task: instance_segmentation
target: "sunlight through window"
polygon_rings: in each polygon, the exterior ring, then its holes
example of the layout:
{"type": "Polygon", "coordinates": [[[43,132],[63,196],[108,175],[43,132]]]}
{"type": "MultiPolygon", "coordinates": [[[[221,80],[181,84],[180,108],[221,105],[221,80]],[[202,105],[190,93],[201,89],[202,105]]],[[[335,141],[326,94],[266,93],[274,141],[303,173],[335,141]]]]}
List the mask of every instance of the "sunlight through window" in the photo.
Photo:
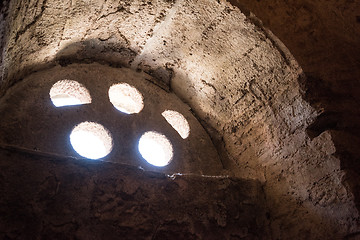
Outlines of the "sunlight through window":
{"type": "Polygon", "coordinates": [[[111,86],[108,93],[109,95],[109,99],[115,108],[124,113],[129,114],[139,113],[143,108],[144,107],[142,94],[134,87],[133,87],[126,83],[122,83],[111,86]]]}
{"type": "Polygon", "coordinates": [[[188,122],[183,115],[178,112],[170,110],[167,110],[163,112],[162,115],[166,120],[179,134],[183,139],[185,139],[189,136],[190,132],[190,127],[188,123],[188,122]]]}
{"type": "Polygon", "coordinates": [[[97,123],[91,122],[83,122],[76,126],[72,131],[70,135],[70,141],[75,151],[80,155],[87,158],[92,159],[96,159],[103,158],[111,152],[113,144],[112,143],[112,138],[108,130],[107,130],[101,125],[97,123]]]}
{"type": "Polygon", "coordinates": [[[139,141],[139,146],[138,144],[139,151],[144,159],[149,163],[155,166],[159,166],[160,167],[168,165],[172,159],[173,155],[173,150],[172,145],[168,139],[162,134],[156,132],[150,131],[142,135],[139,141]]]}
{"type": "Polygon", "coordinates": [[[51,98],[53,103],[56,107],[67,106],[76,105],[80,105],[82,104],[80,100],[74,97],[64,94],[59,94],[61,95],[57,95],[51,98]]]}
{"type": "Polygon", "coordinates": [[[49,94],[53,104],[57,107],[77,105],[86,104],[91,103],[91,97],[87,89],[81,84],[76,81],[70,80],[63,80],[56,82],[52,87],[49,94]]]}

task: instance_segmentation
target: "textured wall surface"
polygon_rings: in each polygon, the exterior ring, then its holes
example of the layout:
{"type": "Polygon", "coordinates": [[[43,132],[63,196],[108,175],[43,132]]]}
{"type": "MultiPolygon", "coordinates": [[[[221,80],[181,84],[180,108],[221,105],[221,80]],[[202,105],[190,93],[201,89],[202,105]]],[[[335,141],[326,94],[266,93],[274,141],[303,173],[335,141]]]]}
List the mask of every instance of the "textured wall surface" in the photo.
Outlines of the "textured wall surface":
{"type": "Polygon", "coordinates": [[[160,173],[145,172],[137,168],[118,164],[84,160],[77,160],[47,156],[37,156],[32,154],[0,149],[0,191],[1,195],[0,239],[148,239],[265,239],[269,236],[267,220],[265,216],[265,199],[259,182],[232,178],[204,178],[197,175],[168,177],[160,173]]]}
{"type": "MultiPolygon", "coordinates": [[[[359,198],[357,130],[357,110],[358,58],[356,43],[359,36],[358,18],[354,18],[355,1],[322,1],[315,3],[305,1],[233,1],[240,9],[224,1],[117,1],[94,1],[90,4],[84,1],[29,1],[13,1],[10,6],[8,41],[5,49],[1,95],[16,93],[8,87],[19,82],[31,72],[55,66],[61,68],[78,62],[87,63],[97,62],[115,67],[125,66],[138,71],[144,71],[153,77],[152,81],[165,90],[174,93],[187,103],[208,132],[220,155],[223,166],[229,175],[263,183],[270,233],[261,232],[262,238],[279,239],[313,239],[356,238],[360,228],[358,211],[356,207],[359,198]],[[251,14],[248,9],[256,13],[291,50],[304,68],[300,67],[284,45],[251,14]]],[[[197,202],[199,206],[208,204],[206,200],[197,202]]],[[[176,224],[180,229],[188,227],[176,224]]]]}
{"type": "Polygon", "coordinates": [[[7,20],[9,5],[9,1],[5,1],[7,0],[0,2],[0,51],[0,70],[1,74],[0,76],[0,80],[2,83],[5,74],[4,70],[5,66],[3,63],[3,59],[5,51],[6,40],[7,32],[7,25],[8,21],[7,20]]]}
{"type": "Polygon", "coordinates": [[[91,121],[102,125],[111,132],[113,143],[113,149],[104,160],[119,163],[131,165],[148,170],[158,171],[170,174],[177,173],[191,173],[211,175],[221,175],[224,170],[216,150],[208,134],[189,110],[189,107],[180,101],[175,94],[167,92],[153,84],[149,75],[124,68],[114,68],[94,63],[92,64],[74,64],[63,67],[59,66],[45,71],[40,71],[27,77],[21,82],[12,88],[0,101],[0,115],[3,116],[0,125],[0,143],[30,149],[34,149],[39,152],[46,152],[64,156],[71,156],[77,158],[82,157],[73,150],[69,136],[73,128],[81,122],[91,121]],[[139,139],[146,131],[155,131],[165,135],[172,145],[173,153],[172,161],[164,168],[155,167],[145,161],[141,156],[138,150],[139,139]],[[49,92],[55,82],[65,79],[70,79],[78,82],[88,89],[93,102],[88,104],[59,107],[55,107],[50,100],[49,92]],[[144,107],[138,114],[125,114],[116,109],[109,100],[108,92],[110,87],[118,83],[127,83],[136,88],[143,95],[144,107]],[[175,131],[162,115],[163,111],[170,110],[177,111],[185,116],[190,127],[190,134],[188,138],[184,139],[175,131]]]}
{"type": "Polygon", "coordinates": [[[316,136],[325,131],[330,130],[336,149],[335,155],[341,160],[340,167],[348,173],[345,179],[346,184],[350,187],[356,196],[356,203],[360,207],[360,153],[358,147],[360,143],[359,133],[360,125],[359,98],[360,94],[360,50],[359,46],[360,38],[360,6],[358,1],[298,1],[294,0],[286,1],[276,1],[266,0],[262,1],[230,0],[233,4],[238,6],[250,16],[250,10],[263,21],[264,25],[272,30],[276,36],[280,38],[299,62],[307,76],[307,80],[303,82],[304,96],[308,102],[322,113],[315,123],[308,129],[311,135],[316,136]]]}

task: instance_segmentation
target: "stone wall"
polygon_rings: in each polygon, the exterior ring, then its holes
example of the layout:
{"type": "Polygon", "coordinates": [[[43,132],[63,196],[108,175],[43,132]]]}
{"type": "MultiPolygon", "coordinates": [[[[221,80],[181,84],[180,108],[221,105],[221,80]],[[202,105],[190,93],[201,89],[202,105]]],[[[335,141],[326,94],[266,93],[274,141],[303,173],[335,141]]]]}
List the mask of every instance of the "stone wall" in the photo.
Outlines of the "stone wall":
{"type": "MultiPolygon", "coordinates": [[[[5,58],[6,62],[1,95],[12,93],[8,88],[32,72],[55,66],[64,67],[78,62],[85,63],[95,62],[116,67],[124,66],[150,74],[155,84],[177,95],[190,106],[195,115],[207,130],[221,157],[227,175],[262,182],[265,195],[270,232],[264,231],[261,237],[273,239],[326,239],[356,236],[359,231],[359,218],[354,199],[357,195],[357,162],[352,160],[357,150],[353,135],[345,139],[343,130],[358,126],[353,121],[344,121],[349,101],[355,107],[354,98],[345,98],[339,87],[338,74],[346,62],[339,65],[337,59],[346,59],[347,52],[325,51],[327,45],[334,47],[343,38],[335,37],[330,41],[321,41],[320,36],[337,36],[334,31],[320,33],[324,26],[345,26],[333,21],[328,11],[319,11],[331,19],[325,24],[315,19],[316,9],[310,4],[298,5],[293,3],[288,11],[285,3],[267,1],[234,3],[238,8],[225,1],[153,1],[149,2],[135,1],[106,2],[98,1],[88,4],[82,1],[64,1],[60,3],[51,0],[37,1],[12,1],[8,20],[12,28],[8,33],[5,58]],[[305,73],[284,45],[246,9],[254,11],[286,44],[304,66],[305,73]],[[283,24],[294,23],[293,33],[286,35],[288,31],[282,29],[283,24]],[[325,60],[333,56],[324,54],[328,52],[337,56],[325,66],[325,60]],[[308,44],[306,34],[310,34],[313,44],[308,44]],[[271,11],[266,11],[272,6],[281,6],[271,11]],[[339,103],[330,99],[334,96],[340,99],[339,103]]],[[[358,76],[355,69],[342,75],[350,87],[356,83],[350,76],[358,76]]],[[[351,30],[345,43],[351,47],[358,35],[351,30]]],[[[350,59],[358,61],[355,53],[350,59]]],[[[347,13],[347,7],[340,12],[347,13]]],[[[344,23],[350,18],[344,16],[344,23]]],[[[208,204],[200,201],[198,205],[208,204]]]]}
{"type": "Polygon", "coordinates": [[[5,54],[6,49],[5,47],[6,43],[6,39],[8,27],[6,23],[8,23],[7,19],[9,6],[9,1],[2,1],[0,4],[0,51],[0,70],[1,74],[0,79],[1,83],[3,82],[5,75],[4,68],[5,70],[5,64],[7,64],[3,62],[3,58],[5,54]]]}
{"type": "Polygon", "coordinates": [[[145,172],[135,167],[118,164],[87,160],[78,160],[40,155],[33,152],[23,152],[18,149],[0,149],[0,156],[0,192],[1,196],[0,238],[5,239],[241,239],[266,239],[269,234],[268,222],[265,216],[265,199],[259,181],[230,178],[206,178],[194,175],[182,175],[167,176],[161,173],[145,172]]]}
{"type": "Polygon", "coordinates": [[[180,172],[184,174],[191,173],[201,175],[222,175],[224,170],[216,150],[210,138],[204,129],[193,115],[188,106],[179,100],[175,94],[167,92],[154,84],[151,76],[125,68],[115,68],[95,63],[89,64],[74,64],[63,66],[59,66],[35,73],[28,76],[15,86],[8,90],[7,94],[0,100],[0,113],[3,117],[0,123],[0,143],[48,153],[76,158],[84,158],[75,151],[69,137],[75,126],[85,122],[94,122],[102,126],[109,131],[113,146],[111,151],[104,160],[112,162],[136,166],[148,170],[171,174],[180,172]],[[143,159],[138,150],[139,140],[144,132],[155,131],[165,136],[170,142],[173,152],[173,157],[169,164],[161,168],[153,166],[143,159]],[[92,102],[85,104],[55,107],[49,93],[55,83],[64,79],[68,79],[78,82],[88,90],[92,102]],[[109,87],[119,83],[126,83],[136,88],[143,97],[143,109],[138,113],[126,114],[115,108],[109,99],[109,87]],[[178,133],[165,119],[161,114],[167,110],[176,111],[183,115],[190,127],[190,135],[184,140],[178,133]]]}
{"type": "Polygon", "coordinates": [[[311,137],[317,136],[323,132],[329,130],[336,148],[336,155],[340,160],[341,168],[346,171],[347,175],[344,182],[355,194],[357,207],[360,205],[360,174],[360,154],[358,146],[360,142],[359,135],[359,113],[358,108],[360,85],[360,70],[358,66],[360,61],[360,50],[358,46],[360,39],[360,19],[359,15],[360,7],[357,1],[267,1],[244,1],[230,0],[234,5],[238,6],[249,16],[253,13],[262,20],[265,26],[271,29],[276,36],[280,38],[299,62],[307,76],[307,80],[303,81],[301,85],[304,90],[304,98],[323,114],[307,129],[311,137]]]}

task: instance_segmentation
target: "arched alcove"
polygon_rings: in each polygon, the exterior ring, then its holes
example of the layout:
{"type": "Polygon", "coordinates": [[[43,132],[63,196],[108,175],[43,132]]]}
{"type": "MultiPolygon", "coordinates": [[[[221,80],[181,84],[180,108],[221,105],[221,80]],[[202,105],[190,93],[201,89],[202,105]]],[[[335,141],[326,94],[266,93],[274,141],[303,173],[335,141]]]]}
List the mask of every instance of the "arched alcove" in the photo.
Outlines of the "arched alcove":
{"type": "MultiPolygon", "coordinates": [[[[148,170],[172,174],[177,173],[190,174],[222,175],[224,170],[216,150],[208,134],[189,110],[188,106],[181,102],[175,94],[167,92],[151,82],[152,77],[144,73],[139,73],[127,68],[115,68],[94,63],[92,64],[74,64],[63,67],[60,66],[29,75],[24,81],[12,89],[13,93],[4,97],[3,102],[11,102],[15,105],[21,106],[21,111],[12,107],[13,105],[4,104],[1,111],[9,113],[2,119],[1,128],[4,132],[1,137],[2,141],[18,145],[24,138],[25,140],[20,146],[27,149],[38,149],[45,152],[66,156],[81,157],[131,165],[148,170]],[[168,164],[156,167],[146,161],[141,155],[138,148],[140,138],[147,132],[156,132],[165,137],[171,144],[171,157],[168,164]],[[70,105],[57,107],[52,104],[53,99],[49,95],[59,83],[58,79],[63,79],[67,76],[77,80],[76,85],[87,86],[88,95],[92,95],[92,103],[83,105],[70,105]],[[192,133],[187,139],[182,138],[169,122],[161,114],[168,109],[172,109],[181,114],[188,123],[192,133]],[[15,125],[8,126],[15,118],[19,125],[27,125],[27,130],[23,131],[15,125]],[[105,142],[99,146],[100,152],[94,152],[96,147],[94,143],[105,142]],[[17,97],[20,93],[24,96],[25,102],[17,97]],[[24,111],[33,114],[23,115],[24,111]],[[88,146],[89,154],[85,153],[88,146]],[[32,89],[32,91],[25,91],[25,89],[32,89]],[[75,134],[79,132],[84,135],[75,134]]],[[[146,154],[156,156],[161,148],[150,148],[146,154]]],[[[74,95],[78,94],[79,88],[66,87],[69,94],[74,95]]]]}
{"type": "MultiPolygon", "coordinates": [[[[156,227],[147,225],[145,232],[155,228],[154,236],[168,236],[161,231],[163,224],[184,232],[186,238],[207,238],[207,229],[219,229],[217,238],[243,237],[271,239],[332,238],[355,232],[360,228],[354,219],[358,219],[352,193],[343,182],[345,174],[338,158],[334,156],[336,150],[331,134],[326,131],[311,139],[307,134],[308,128],[321,113],[305,100],[300,84],[306,80],[303,70],[284,45],[251,14],[244,15],[239,9],[225,1],[168,1],[146,2],[134,1],[116,6],[110,2],[89,4],[61,5],[55,9],[48,3],[39,8],[34,7],[34,22],[23,19],[17,13],[9,20],[13,25],[6,48],[6,67],[4,71],[4,89],[18,82],[1,100],[0,112],[11,112],[0,125],[3,133],[1,142],[15,147],[50,152],[55,149],[56,154],[62,154],[66,127],[73,123],[63,123],[63,129],[54,129],[58,140],[39,143],[38,135],[48,131],[48,121],[37,121],[39,115],[34,117],[32,128],[23,124],[18,128],[16,118],[23,116],[21,110],[12,108],[11,99],[16,99],[17,105],[30,107],[22,109],[34,109],[36,102],[24,102],[25,88],[40,93],[54,82],[59,75],[63,79],[82,79],[91,93],[93,104],[51,111],[44,106],[36,111],[42,116],[49,116],[59,122],[64,118],[77,122],[103,120],[106,128],[122,138],[113,144],[120,146],[109,154],[109,161],[136,166],[129,139],[138,139],[146,131],[162,132],[157,123],[163,123],[174,148],[174,155],[181,164],[169,169],[175,182],[148,179],[166,171],[139,164],[140,168],[155,171],[147,178],[133,170],[125,170],[130,176],[118,181],[105,180],[114,183],[125,181],[121,196],[110,197],[108,201],[130,202],[134,199],[144,201],[147,195],[164,197],[158,202],[164,203],[170,193],[193,192],[186,197],[196,196],[194,206],[185,210],[192,212],[184,215],[169,213],[169,221],[161,222],[156,227]],[[109,101],[107,90],[119,79],[132,85],[144,95],[144,108],[135,115],[125,115],[117,111],[109,101]],[[190,139],[183,139],[160,114],[169,109],[181,112],[189,122],[191,130],[190,139]],[[132,175],[153,183],[133,189],[132,183],[136,182],[132,175]],[[238,216],[246,204],[258,207],[259,211],[238,216]],[[216,195],[205,185],[210,182],[217,186],[216,195]],[[197,195],[201,185],[206,193],[204,199],[197,195]],[[154,185],[163,191],[160,195],[152,193],[154,185]],[[211,201],[211,211],[200,208],[211,201]],[[173,106],[155,107],[175,101],[173,106]],[[183,171],[192,176],[188,178],[181,175],[183,171]],[[9,134],[12,130],[21,132],[15,135],[9,134]],[[146,130],[147,123],[154,128],[146,130]],[[201,227],[192,229],[199,222],[201,227]],[[70,16],[64,14],[70,8],[70,16]],[[212,217],[203,219],[204,214],[212,217]]],[[[12,4],[10,12],[26,8],[19,1],[12,4]]],[[[101,198],[94,194],[94,209],[100,209],[101,198]]],[[[94,214],[102,220],[108,218],[114,220],[113,215],[94,214]]],[[[148,207],[144,214],[160,211],[148,207]]],[[[135,222],[129,228],[136,232],[139,228],[135,222]]],[[[105,189],[106,185],[96,178],[101,188],[105,189]]]]}

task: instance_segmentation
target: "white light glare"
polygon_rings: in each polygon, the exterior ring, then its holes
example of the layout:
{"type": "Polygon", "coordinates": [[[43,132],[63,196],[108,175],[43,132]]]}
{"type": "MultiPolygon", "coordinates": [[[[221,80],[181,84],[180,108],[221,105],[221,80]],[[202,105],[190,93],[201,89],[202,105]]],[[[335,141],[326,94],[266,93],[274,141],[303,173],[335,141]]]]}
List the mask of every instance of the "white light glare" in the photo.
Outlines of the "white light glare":
{"type": "Polygon", "coordinates": [[[80,105],[82,104],[80,100],[74,97],[68,95],[62,94],[61,95],[57,95],[51,98],[51,99],[53,103],[56,107],[68,106],[75,105],[80,105]]]}
{"type": "Polygon", "coordinates": [[[75,151],[80,155],[87,158],[92,159],[98,159],[104,157],[110,153],[112,149],[112,139],[110,134],[102,125],[92,122],[83,122],[75,127],[70,135],[70,141],[75,151]]]}
{"type": "Polygon", "coordinates": [[[142,94],[134,87],[133,87],[126,83],[122,83],[111,86],[108,93],[109,95],[109,99],[115,108],[124,113],[129,114],[139,113],[143,108],[144,107],[142,94]]]}
{"type": "Polygon", "coordinates": [[[176,111],[171,110],[167,110],[163,112],[162,115],[166,120],[179,134],[183,139],[185,139],[189,136],[190,132],[190,127],[187,120],[185,118],[182,114],[176,111]]]}
{"type": "Polygon", "coordinates": [[[165,136],[161,134],[156,132],[150,131],[142,135],[139,141],[139,146],[138,144],[139,151],[144,159],[149,163],[155,166],[163,167],[169,164],[172,159],[173,155],[173,149],[171,144],[169,140],[165,136]]]}
{"type": "Polygon", "coordinates": [[[53,104],[57,107],[77,105],[86,104],[91,103],[91,97],[89,92],[83,85],[76,81],[72,80],[60,80],[53,85],[49,92],[50,98],[53,104]]]}

